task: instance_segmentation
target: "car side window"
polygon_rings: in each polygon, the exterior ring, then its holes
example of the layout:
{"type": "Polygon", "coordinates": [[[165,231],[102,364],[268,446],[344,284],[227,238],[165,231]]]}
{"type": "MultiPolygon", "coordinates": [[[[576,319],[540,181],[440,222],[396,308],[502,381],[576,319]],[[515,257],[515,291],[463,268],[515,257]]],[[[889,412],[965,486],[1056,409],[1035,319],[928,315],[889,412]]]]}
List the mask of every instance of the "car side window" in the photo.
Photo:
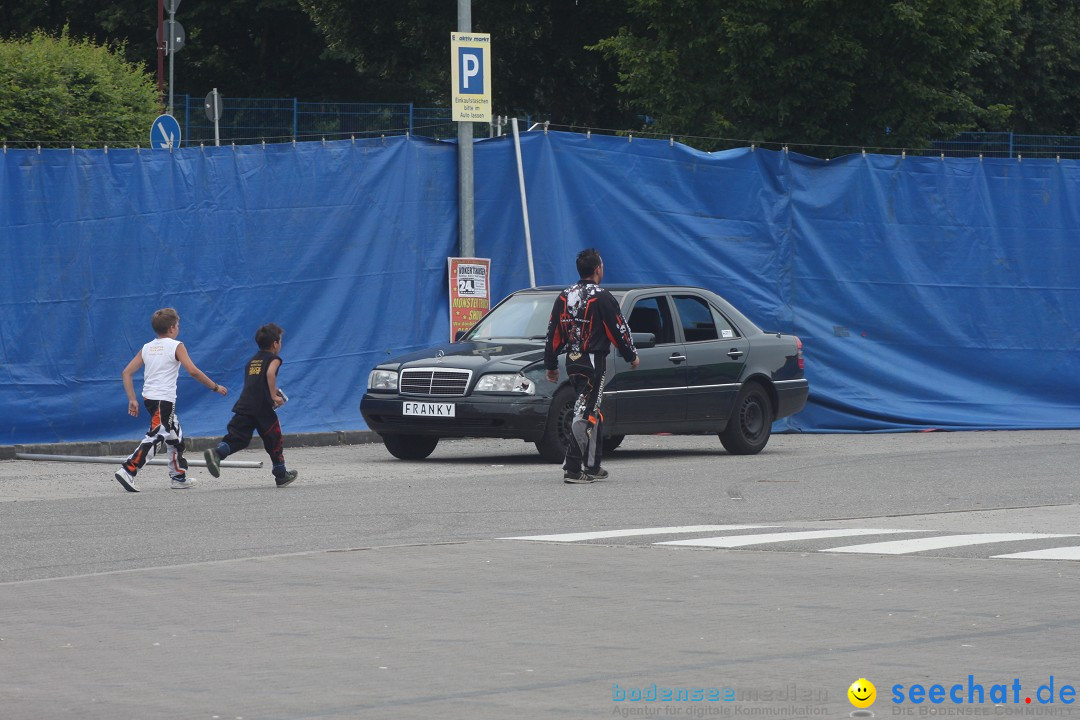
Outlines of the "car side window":
{"type": "Polygon", "coordinates": [[[630,314],[627,319],[631,332],[653,333],[656,338],[656,345],[674,343],[675,336],[671,313],[666,296],[652,296],[652,297],[642,298],[636,301],[630,314]]]}
{"type": "Polygon", "coordinates": [[[714,320],[721,339],[731,339],[740,337],[740,333],[715,307],[711,307],[714,320]]]}
{"type": "Polygon", "coordinates": [[[683,329],[684,338],[686,342],[698,342],[720,339],[711,306],[701,298],[696,296],[683,295],[674,297],[674,302],[680,318],[683,329]]]}

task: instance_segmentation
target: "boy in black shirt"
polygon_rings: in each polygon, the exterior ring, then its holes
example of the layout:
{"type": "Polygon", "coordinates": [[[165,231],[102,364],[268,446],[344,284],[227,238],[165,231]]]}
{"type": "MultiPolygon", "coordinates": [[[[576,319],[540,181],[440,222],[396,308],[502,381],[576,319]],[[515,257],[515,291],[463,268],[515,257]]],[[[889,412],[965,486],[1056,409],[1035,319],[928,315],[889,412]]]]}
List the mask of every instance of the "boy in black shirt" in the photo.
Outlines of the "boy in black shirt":
{"type": "Polygon", "coordinates": [[[282,361],[278,354],[281,350],[283,330],[272,322],[259,328],[254,336],[259,350],[247,363],[243,389],[232,410],[234,415],[227,427],[227,433],[218,446],[203,452],[208,471],[215,478],[220,476],[220,460],[247,447],[251,440],[253,432],[257,430],[273,464],[273,473],[278,487],[286,487],[298,477],[297,471],[286,469],[283,453],[281,427],[275,410],[287,401],[276,385],[277,373],[282,361]]]}

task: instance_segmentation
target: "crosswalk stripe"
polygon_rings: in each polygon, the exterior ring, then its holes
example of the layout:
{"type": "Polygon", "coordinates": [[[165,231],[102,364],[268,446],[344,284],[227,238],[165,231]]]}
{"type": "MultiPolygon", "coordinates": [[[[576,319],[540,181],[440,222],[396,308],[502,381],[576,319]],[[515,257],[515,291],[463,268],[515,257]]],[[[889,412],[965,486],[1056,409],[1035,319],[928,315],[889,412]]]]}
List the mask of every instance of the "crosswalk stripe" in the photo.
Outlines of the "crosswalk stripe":
{"type": "Polygon", "coordinates": [[[761,544],[865,535],[920,532],[916,530],[888,529],[870,529],[848,528],[840,529],[794,532],[788,532],[681,540],[653,543],[657,545],[669,545],[703,547],[730,548],[761,544]]]}
{"type": "Polygon", "coordinates": [[[499,538],[503,540],[525,540],[559,542],[574,542],[586,540],[638,536],[676,534],[704,532],[716,532],[778,527],[774,525],[744,525],[706,525],[629,529],[604,531],[499,538]]]}
{"type": "Polygon", "coordinates": [[[1019,559],[1052,560],[1080,560],[1080,546],[1070,546],[1040,550],[990,556],[996,558],[1019,559]]]}
{"type": "Polygon", "coordinates": [[[1075,537],[1077,535],[1062,534],[1017,533],[987,533],[983,534],[966,534],[872,543],[826,549],[822,552],[885,554],[895,555],[947,548],[983,544],[1052,538],[1075,537]]]}

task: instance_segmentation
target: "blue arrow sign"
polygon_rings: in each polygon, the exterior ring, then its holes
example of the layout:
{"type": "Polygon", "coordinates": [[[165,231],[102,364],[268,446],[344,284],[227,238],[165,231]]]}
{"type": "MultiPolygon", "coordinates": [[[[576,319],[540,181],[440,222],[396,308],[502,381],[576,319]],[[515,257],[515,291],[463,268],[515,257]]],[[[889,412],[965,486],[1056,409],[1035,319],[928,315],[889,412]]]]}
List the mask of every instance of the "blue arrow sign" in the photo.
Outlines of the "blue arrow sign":
{"type": "Polygon", "coordinates": [[[153,122],[151,129],[151,148],[172,149],[179,147],[181,142],[181,130],[178,121],[172,116],[168,114],[164,114],[157,117],[153,122]]]}

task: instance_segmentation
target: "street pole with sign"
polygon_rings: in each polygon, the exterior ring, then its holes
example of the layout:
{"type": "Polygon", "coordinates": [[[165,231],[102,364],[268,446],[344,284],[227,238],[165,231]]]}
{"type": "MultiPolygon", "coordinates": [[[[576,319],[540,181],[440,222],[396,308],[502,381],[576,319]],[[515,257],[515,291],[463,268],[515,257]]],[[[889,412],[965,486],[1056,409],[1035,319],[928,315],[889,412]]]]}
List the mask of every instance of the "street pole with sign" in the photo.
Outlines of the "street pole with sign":
{"type": "Polygon", "coordinates": [[[164,0],[165,9],[169,14],[169,19],[165,26],[165,46],[169,61],[169,92],[168,113],[173,116],[174,104],[174,60],[175,54],[183,46],[185,39],[184,29],[175,19],[175,14],[181,0],[164,0]]]}
{"type": "MultiPolygon", "coordinates": [[[[472,257],[475,253],[474,230],[473,159],[473,135],[472,122],[463,120],[458,117],[454,117],[458,122],[459,176],[459,242],[460,254],[465,257],[472,257]]],[[[471,30],[471,0],[458,0],[458,32],[467,35],[471,30]]],[[[454,56],[453,61],[455,70],[460,59],[454,56]]],[[[458,87],[454,88],[454,94],[458,93],[458,87]]]]}

